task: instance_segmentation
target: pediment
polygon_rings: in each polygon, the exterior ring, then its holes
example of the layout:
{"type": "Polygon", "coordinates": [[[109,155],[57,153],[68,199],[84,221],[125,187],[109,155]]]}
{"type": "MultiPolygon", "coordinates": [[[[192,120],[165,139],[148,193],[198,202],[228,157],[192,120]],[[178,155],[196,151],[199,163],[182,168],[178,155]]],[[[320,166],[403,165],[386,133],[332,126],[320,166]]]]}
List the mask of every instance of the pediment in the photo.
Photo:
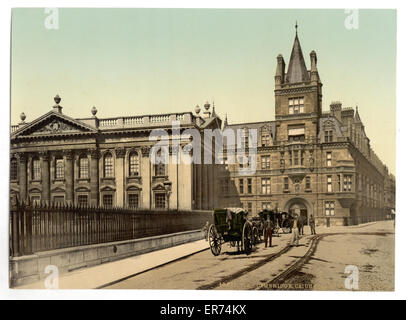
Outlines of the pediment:
{"type": "Polygon", "coordinates": [[[59,113],[52,111],[48,113],[16,131],[12,134],[12,138],[25,137],[36,137],[54,135],[61,135],[83,133],[90,133],[95,132],[98,130],[80,121],[59,113]]]}
{"type": "Polygon", "coordinates": [[[152,189],[155,191],[165,191],[165,185],[164,187],[163,183],[159,183],[155,185],[155,187],[154,185],[152,189]]]}
{"type": "Polygon", "coordinates": [[[58,187],[54,188],[50,191],[53,193],[62,193],[66,191],[62,188],[58,187]]]}

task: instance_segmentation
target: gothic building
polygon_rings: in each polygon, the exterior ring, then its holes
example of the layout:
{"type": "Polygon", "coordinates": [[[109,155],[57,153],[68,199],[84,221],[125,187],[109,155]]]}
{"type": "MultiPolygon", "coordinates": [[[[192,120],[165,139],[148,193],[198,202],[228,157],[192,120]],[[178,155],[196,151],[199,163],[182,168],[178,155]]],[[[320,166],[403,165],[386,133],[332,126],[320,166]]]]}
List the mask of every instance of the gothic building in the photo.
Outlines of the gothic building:
{"type": "Polygon", "coordinates": [[[225,168],[219,176],[219,206],[242,206],[254,215],[264,209],[277,209],[281,211],[298,213],[308,218],[313,215],[319,225],[344,225],[355,224],[384,218],[389,208],[394,208],[394,179],[372,149],[357,108],[343,108],[340,102],[331,103],[329,112],[322,112],[322,85],[317,66],[317,56],[315,51],[310,52],[310,70],[307,69],[298,36],[297,31],[287,69],[283,56],[278,54],[275,78],[275,121],[267,121],[252,123],[229,124],[226,118],[223,130],[242,130],[248,133],[249,129],[257,129],[257,171],[251,175],[241,174],[239,169],[244,166],[235,159],[235,164],[228,164],[225,157],[225,168]]]}
{"type": "MultiPolygon", "coordinates": [[[[26,115],[21,113],[21,123],[11,127],[10,191],[11,195],[21,200],[76,203],[80,205],[129,207],[147,209],[171,209],[175,210],[210,209],[214,207],[214,167],[196,164],[172,161],[179,151],[169,147],[169,163],[152,164],[150,160],[150,149],[156,142],[149,139],[151,131],[158,128],[167,131],[170,140],[174,139],[171,125],[176,121],[179,125],[181,134],[186,129],[197,129],[199,133],[206,129],[221,128],[221,121],[214,112],[210,113],[210,104],[206,103],[203,116],[199,116],[200,108],[196,107],[196,115],[191,112],[152,115],[119,117],[104,119],[98,118],[96,108],[91,109],[92,117],[78,119],[74,119],[62,113],[61,97],[55,96],[55,106],[49,112],[29,123],[25,122],[26,115]]],[[[180,142],[180,149],[184,148],[185,142],[180,142]]]]}

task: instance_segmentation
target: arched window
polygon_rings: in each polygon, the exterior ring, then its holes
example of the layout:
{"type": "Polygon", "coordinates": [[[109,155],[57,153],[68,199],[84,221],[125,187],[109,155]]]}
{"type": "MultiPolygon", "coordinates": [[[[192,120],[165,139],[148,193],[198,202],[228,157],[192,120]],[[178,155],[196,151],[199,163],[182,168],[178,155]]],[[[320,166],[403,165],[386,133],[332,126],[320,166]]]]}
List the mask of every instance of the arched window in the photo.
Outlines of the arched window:
{"type": "Polygon", "coordinates": [[[129,175],[132,176],[138,176],[139,174],[139,157],[137,152],[131,152],[129,156],[129,175]]]}
{"type": "Polygon", "coordinates": [[[31,174],[32,180],[40,180],[41,178],[41,171],[40,160],[37,158],[33,158],[32,161],[32,167],[31,174]]]}
{"type": "MultiPolygon", "coordinates": [[[[161,151],[158,151],[156,156],[162,160],[155,164],[154,167],[155,176],[165,176],[165,164],[162,159],[162,155],[161,151]]],[[[158,162],[158,160],[156,161],[158,162]]]]}
{"type": "Polygon", "coordinates": [[[17,180],[18,178],[18,163],[16,158],[12,158],[10,162],[10,180],[17,180]]]}
{"type": "Polygon", "coordinates": [[[85,179],[89,178],[89,162],[87,156],[83,155],[79,157],[79,178],[81,179],[85,179]]]}
{"type": "Polygon", "coordinates": [[[64,161],[62,157],[57,157],[55,160],[55,179],[64,179],[64,161]]]}
{"type": "Polygon", "coordinates": [[[113,177],[113,158],[111,154],[109,153],[107,153],[104,157],[104,177],[109,178],[109,177],[113,177]]]}

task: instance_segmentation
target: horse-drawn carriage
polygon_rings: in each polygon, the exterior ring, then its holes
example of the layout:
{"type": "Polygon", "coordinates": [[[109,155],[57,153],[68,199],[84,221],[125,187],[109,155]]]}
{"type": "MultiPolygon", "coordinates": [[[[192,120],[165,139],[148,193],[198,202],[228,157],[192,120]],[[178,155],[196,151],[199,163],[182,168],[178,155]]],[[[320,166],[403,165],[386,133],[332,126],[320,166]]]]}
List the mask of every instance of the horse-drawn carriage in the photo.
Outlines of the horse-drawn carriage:
{"type": "Polygon", "coordinates": [[[241,248],[246,253],[250,253],[257,237],[258,231],[247,218],[248,212],[241,208],[226,208],[222,209],[215,209],[213,213],[213,224],[210,225],[208,233],[208,238],[210,247],[212,254],[216,256],[220,254],[221,250],[222,244],[228,242],[233,247],[237,246],[239,250],[241,248]]]}
{"type": "MultiPolygon", "coordinates": [[[[282,229],[283,233],[289,233],[292,231],[293,221],[294,218],[292,214],[285,212],[278,212],[270,210],[265,209],[259,213],[259,216],[261,220],[263,226],[269,215],[271,221],[272,221],[274,226],[273,231],[272,233],[275,235],[279,235],[279,230],[282,229]]],[[[259,232],[263,233],[263,229],[259,232]]]]}

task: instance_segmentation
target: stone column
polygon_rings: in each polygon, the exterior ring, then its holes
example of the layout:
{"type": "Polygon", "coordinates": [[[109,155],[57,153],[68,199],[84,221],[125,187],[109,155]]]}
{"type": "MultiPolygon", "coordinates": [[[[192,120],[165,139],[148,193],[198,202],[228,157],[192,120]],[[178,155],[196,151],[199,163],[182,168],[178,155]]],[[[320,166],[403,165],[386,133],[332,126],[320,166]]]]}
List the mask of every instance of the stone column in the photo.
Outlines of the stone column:
{"type": "Polygon", "coordinates": [[[19,186],[20,200],[25,201],[27,200],[27,158],[26,154],[22,153],[18,153],[19,161],[19,186]]]}
{"type": "Polygon", "coordinates": [[[118,148],[114,150],[116,154],[115,169],[116,191],[116,203],[119,207],[124,206],[124,198],[125,194],[124,189],[124,182],[125,176],[124,172],[125,168],[124,165],[125,161],[124,160],[125,154],[126,152],[124,148],[118,148]]]}
{"type": "Polygon", "coordinates": [[[90,197],[90,204],[93,206],[98,206],[99,204],[99,151],[96,149],[92,149],[90,152],[91,157],[90,166],[90,190],[91,188],[90,197]]]}
{"type": "Polygon", "coordinates": [[[42,200],[48,201],[52,200],[50,198],[50,173],[49,160],[49,156],[48,152],[41,152],[40,155],[41,163],[41,167],[42,171],[41,171],[42,191],[42,200]]]}
{"type": "Polygon", "coordinates": [[[73,159],[74,155],[72,151],[69,150],[64,152],[65,158],[65,177],[66,185],[65,183],[66,190],[66,194],[65,199],[67,203],[73,203],[74,201],[74,172],[73,159]]]}

